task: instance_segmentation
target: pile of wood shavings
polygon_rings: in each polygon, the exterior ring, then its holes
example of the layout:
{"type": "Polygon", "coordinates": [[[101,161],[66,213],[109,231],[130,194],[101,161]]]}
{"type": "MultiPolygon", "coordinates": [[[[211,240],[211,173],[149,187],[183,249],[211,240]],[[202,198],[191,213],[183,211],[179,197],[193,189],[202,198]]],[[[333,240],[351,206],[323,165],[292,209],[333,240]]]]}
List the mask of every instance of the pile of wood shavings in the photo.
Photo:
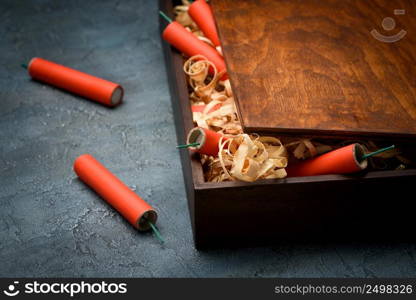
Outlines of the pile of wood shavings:
{"type": "MultiPolygon", "coordinates": [[[[197,55],[187,59],[184,65],[184,71],[187,75],[190,93],[191,106],[203,108],[193,112],[193,120],[197,126],[220,132],[229,139],[227,143],[224,139],[220,143],[220,149],[218,157],[201,155],[201,161],[204,171],[205,180],[209,182],[217,182],[237,180],[251,182],[261,179],[270,179],[283,178],[287,176],[285,169],[289,163],[310,158],[344,146],[344,142],[335,141],[330,145],[303,138],[286,138],[283,144],[280,139],[273,137],[244,134],[238,116],[229,79],[222,81],[221,77],[225,74],[217,72],[216,67],[202,55],[197,55]],[[209,70],[213,71],[210,75],[209,70]]],[[[174,10],[176,16],[176,20],[199,39],[212,46],[213,44],[203,33],[188,14],[190,2],[186,0],[182,0],[182,5],[176,6],[174,10]]],[[[378,160],[370,160],[370,166],[375,169],[386,169],[383,159],[396,158],[399,164],[395,169],[406,168],[411,162],[400,154],[400,150],[396,150],[383,153],[377,156],[378,160]]],[[[369,151],[376,151],[379,147],[373,142],[359,142],[369,151]]],[[[222,55],[221,50],[218,46],[217,51],[222,55]]]]}

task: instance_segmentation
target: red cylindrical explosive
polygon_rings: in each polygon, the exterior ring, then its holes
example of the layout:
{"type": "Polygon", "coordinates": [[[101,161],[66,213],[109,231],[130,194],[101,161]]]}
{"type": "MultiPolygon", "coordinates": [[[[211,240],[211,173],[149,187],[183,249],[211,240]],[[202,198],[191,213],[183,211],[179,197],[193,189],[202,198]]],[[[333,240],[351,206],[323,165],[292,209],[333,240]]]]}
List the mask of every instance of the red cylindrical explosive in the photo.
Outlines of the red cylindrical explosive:
{"type": "Polygon", "coordinates": [[[300,163],[288,166],[286,169],[288,177],[313,176],[317,175],[334,174],[348,174],[364,170],[368,164],[367,159],[362,159],[365,151],[361,145],[356,143],[338,149],[324,154],[314,158],[312,158],[300,163]]]}
{"type": "Polygon", "coordinates": [[[74,170],[79,177],[83,181],[102,197],[136,228],[141,231],[147,230],[151,228],[150,221],[153,225],[157,219],[157,214],[155,210],[114,175],[92,156],[89,154],[83,154],[76,159],[74,163],[74,170]]]}
{"type": "Polygon", "coordinates": [[[199,145],[192,147],[188,147],[192,150],[199,153],[208,155],[213,156],[218,156],[220,139],[227,140],[223,135],[214,131],[210,130],[201,127],[197,127],[192,129],[189,133],[187,137],[187,144],[199,143],[199,145]]]}
{"type": "MultiPolygon", "coordinates": [[[[188,56],[201,55],[207,58],[207,60],[213,63],[219,72],[226,70],[225,62],[223,58],[216,49],[210,46],[204,42],[200,40],[183,26],[177,22],[173,21],[167,26],[163,32],[163,38],[173,46],[183,53],[188,56]]],[[[227,79],[226,73],[222,78],[222,80],[227,79]]]]}
{"type": "Polygon", "coordinates": [[[28,71],[31,77],[35,79],[49,84],[103,104],[110,106],[114,106],[118,104],[122,101],[123,93],[122,87],[118,84],[90,75],[61,65],[39,58],[33,58],[28,65],[28,71]]]}
{"type": "Polygon", "coordinates": [[[220,42],[217,31],[213,14],[211,8],[209,4],[207,4],[205,0],[197,0],[192,3],[189,8],[188,12],[191,17],[202,31],[206,37],[212,41],[215,46],[220,46],[220,42]]]}

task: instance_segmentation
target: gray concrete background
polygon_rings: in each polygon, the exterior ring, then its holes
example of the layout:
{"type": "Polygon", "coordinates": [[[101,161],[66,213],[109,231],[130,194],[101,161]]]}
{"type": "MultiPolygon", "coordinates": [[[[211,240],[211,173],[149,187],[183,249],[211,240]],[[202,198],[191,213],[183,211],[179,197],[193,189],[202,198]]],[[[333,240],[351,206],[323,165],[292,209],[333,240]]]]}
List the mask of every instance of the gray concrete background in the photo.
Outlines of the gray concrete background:
{"type": "Polygon", "coordinates": [[[113,276],[158,277],[361,277],[416,276],[415,244],[284,244],[273,247],[241,249],[222,249],[199,252],[194,250],[178,152],[175,148],[176,140],[167,81],[158,29],[157,1],[124,0],[120,1],[55,1],[49,0],[27,1],[1,0],[0,5],[0,89],[0,276],[113,276]],[[91,153],[159,211],[159,226],[167,242],[164,248],[150,233],[140,234],[133,229],[101,199],[78,180],[72,169],[73,160],[82,153],[91,153]],[[110,109],[31,80],[20,64],[26,62],[36,55],[122,84],[125,89],[125,103],[114,109],[110,109]]]}

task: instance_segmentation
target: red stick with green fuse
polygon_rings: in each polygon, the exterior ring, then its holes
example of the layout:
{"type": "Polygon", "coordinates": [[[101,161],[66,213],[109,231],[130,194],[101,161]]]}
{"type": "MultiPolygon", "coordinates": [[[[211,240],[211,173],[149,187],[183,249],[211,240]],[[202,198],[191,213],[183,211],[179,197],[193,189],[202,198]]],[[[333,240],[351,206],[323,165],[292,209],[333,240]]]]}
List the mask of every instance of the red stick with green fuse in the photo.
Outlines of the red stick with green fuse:
{"type": "MultiPolygon", "coordinates": [[[[214,64],[218,72],[221,72],[227,69],[226,68],[225,63],[223,57],[219,54],[217,50],[206,43],[200,40],[183,26],[179,23],[170,19],[167,15],[160,11],[160,15],[170,23],[163,32],[163,39],[165,40],[177,49],[182,52],[189,57],[197,55],[202,55],[209,61],[214,64]]],[[[227,79],[226,73],[221,79],[223,80],[227,79]]],[[[210,68],[210,72],[212,73],[212,68],[210,68]]]]}
{"type": "Polygon", "coordinates": [[[195,152],[215,157],[218,156],[219,150],[219,146],[221,139],[225,142],[228,138],[219,133],[205,128],[200,127],[196,127],[189,131],[187,138],[187,143],[184,145],[180,145],[176,148],[188,148],[195,152]]]}
{"type": "Polygon", "coordinates": [[[90,187],[115,209],[133,226],[140,231],[153,230],[156,236],[162,243],[164,242],[160,234],[155,225],[157,218],[157,212],[146,202],[114,175],[90,154],[83,154],[76,159],[74,163],[74,170],[81,180],[90,187]]]}
{"type": "Polygon", "coordinates": [[[123,89],[120,85],[65,66],[40,58],[36,57],[31,59],[28,65],[22,63],[22,67],[26,68],[30,76],[34,79],[62,89],[100,103],[112,107],[118,105],[122,100],[124,94],[123,89]]]}
{"type": "Polygon", "coordinates": [[[290,165],[286,169],[288,177],[293,177],[310,176],[330,174],[348,174],[358,172],[364,170],[368,164],[368,158],[383,152],[393,149],[394,145],[376,151],[371,153],[365,154],[365,149],[360,144],[356,143],[335,150],[297,164],[290,165]]]}

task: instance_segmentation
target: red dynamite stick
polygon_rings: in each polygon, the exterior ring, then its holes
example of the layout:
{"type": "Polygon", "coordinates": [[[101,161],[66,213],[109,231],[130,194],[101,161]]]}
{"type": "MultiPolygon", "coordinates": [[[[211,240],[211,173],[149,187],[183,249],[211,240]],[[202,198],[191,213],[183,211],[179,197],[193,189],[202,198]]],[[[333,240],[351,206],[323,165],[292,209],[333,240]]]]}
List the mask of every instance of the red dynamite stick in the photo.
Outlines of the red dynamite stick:
{"type": "Polygon", "coordinates": [[[326,153],[315,158],[312,158],[305,161],[286,168],[287,173],[289,177],[312,176],[330,174],[347,174],[362,171],[367,167],[368,163],[366,159],[362,160],[365,151],[360,144],[352,144],[327,153],[326,153]]]}
{"type": "Polygon", "coordinates": [[[199,145],[194,147],[188,147],[193,151],[203,154],[214,156],[218,156],[220,139],[226,140],[227,138],[223,137],[223,135],[211,130],[206,129],[201,127],[196,127],[191,130],[188,135],[187,140],[187,144],[199,143],[199,145]]]}
{"type": "Polygon", "coordinates": [[[76,159],[74,163],[74,170],[81,180],[89,186],[103,198],[107,202],[119,212],[123,217],[127,219],[129,223],[139,230],[144,231],[150,229],[157,219],[157,214],[153,208],[115,176],[90,154],[83,154],[76,159]]]}
{"type": "Polygon", "coordinates": [[[217,31],[214,17],[211,8],[209,4],[207,4],[205,0],[199,0],[192,3],[189,8],[188,13],[205,35],[208,38],[212,41],[215,46],[220,46],[220,42],[217,31]]]}
{"type": "Polygon", "coordinates": [[[39,58],[33,58],[28,65],[28,71],[31,77],[35,79],[49,84],[103,104],[109,106],[114,106],[118,104],[122,101],[123,93],[123,88],[118,84],[90,75],[61,65],[39,58]]]}
{"type": "MultiPolygon", "coordinates": [[[[206,57],[208,61],[212,62],[216,67],[218,72],[226,70],[225,63],[223,57],[219,54],[217,50],[200,40],[183,26],[177,22],[173,21],[167,26],[163,32],[163,39],[165,40],[177,49],[182,52],[187,56],[202,55],[206,57]]],[[[221,79],[223,80],[227,79],[226,73],[221,79]]]]}

